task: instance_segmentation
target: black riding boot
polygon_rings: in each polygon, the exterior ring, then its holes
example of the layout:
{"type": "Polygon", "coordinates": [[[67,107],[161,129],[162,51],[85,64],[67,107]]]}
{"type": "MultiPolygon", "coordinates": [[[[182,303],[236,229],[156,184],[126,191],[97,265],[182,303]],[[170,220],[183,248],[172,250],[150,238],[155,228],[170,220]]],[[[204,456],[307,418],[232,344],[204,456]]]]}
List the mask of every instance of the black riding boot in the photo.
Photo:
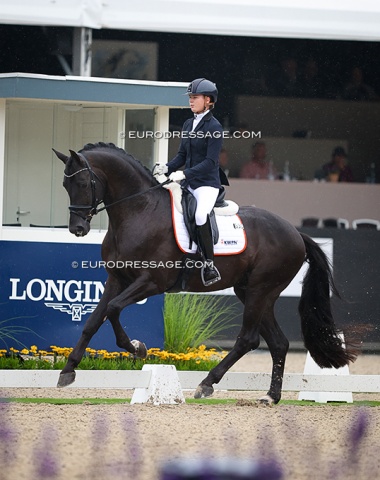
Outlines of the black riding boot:
{"type": "Polygon", "coordinates": [[[201,271],[201,277],[204,285],[207,286],[211,285],[222,279],[221,278],[220,273],[214,265],[214,250],[212,232],[211,228],[210,219],[207,215],[207,220],[205,224],[197,227],[198,246],[204,258],[204,265],[201,271]]]}

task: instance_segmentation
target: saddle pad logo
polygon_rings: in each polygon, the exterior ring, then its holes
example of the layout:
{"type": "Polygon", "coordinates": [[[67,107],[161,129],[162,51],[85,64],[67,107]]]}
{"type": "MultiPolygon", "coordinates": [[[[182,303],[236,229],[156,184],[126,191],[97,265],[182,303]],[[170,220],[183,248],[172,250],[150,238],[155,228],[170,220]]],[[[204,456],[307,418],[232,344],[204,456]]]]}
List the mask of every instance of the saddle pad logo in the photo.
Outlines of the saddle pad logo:
{"type": "Polygon", "coordinates": [[[223,245],[229,245],[234,246],[238,245],[238,240],[225,240],[221,239],[220,242],[223,245]]]}
{"type": "Polygon", "coordinates": [[[233,226],[233,228],[236,229],[244,229],[244,225],[241,223],[235,223],[234,221],[233,226]]]}

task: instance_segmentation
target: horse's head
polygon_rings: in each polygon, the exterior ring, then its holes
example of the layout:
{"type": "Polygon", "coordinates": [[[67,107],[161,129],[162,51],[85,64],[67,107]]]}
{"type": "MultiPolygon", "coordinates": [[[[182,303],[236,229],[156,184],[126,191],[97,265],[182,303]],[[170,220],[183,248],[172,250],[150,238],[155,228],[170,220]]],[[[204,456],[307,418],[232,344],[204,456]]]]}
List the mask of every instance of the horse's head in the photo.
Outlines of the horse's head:
{"type": "Polygon", "coordinates": [[[65,166],[63,186],[67,190],[70,200],[70,204],[69,208],[70,212],[69,231],[79,237],[84,236],[90,231],[90,222],[94,214],[96,214],[96,208],[102,200],[98,199],[97,194],[103,189],[99,179],[92,169],[88,161],[83,155],[70,150],[70,157],[53,149],[58,158],[64,162],[65,166]]]}

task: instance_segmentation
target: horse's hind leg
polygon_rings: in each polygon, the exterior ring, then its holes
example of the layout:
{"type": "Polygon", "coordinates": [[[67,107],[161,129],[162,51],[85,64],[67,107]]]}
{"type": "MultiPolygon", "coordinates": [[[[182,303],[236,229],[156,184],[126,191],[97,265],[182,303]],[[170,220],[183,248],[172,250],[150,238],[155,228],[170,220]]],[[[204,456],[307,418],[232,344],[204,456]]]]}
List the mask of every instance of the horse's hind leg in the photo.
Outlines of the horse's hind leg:
{"type": "Polygon", "coordinates": [[[200,384],[197,388],[194,395],[197,398],[206,397],[212,395],[214,391],[213,384],[219,382],[227,371],[241,358],[249,351],[258,348],[260,342],[259,333],[261,319],[266,307],[267,293],[258,287],[253,291],[251,290],[249,294],[245,294],[245,291],[235,288],[235,292],[239,298],[245,305],[243,316],[243,324],[234,346],[225,358],[215,367],[210,371],[208,375],[200,384]]]}
{"type": "Polygon", "coordinates": [[[265,317],[265,321],[262,322],[260,328],[260,334],[267,343],[272,359],[272,372],[270,388],[266,396],[259,399],[261,403],[271,404],[273,403],[277,404],[281,398],[281,394],[286,355],[289,347],[289,343],[279,326],[274,315],[273,306],[268,308],[265,317]]]}

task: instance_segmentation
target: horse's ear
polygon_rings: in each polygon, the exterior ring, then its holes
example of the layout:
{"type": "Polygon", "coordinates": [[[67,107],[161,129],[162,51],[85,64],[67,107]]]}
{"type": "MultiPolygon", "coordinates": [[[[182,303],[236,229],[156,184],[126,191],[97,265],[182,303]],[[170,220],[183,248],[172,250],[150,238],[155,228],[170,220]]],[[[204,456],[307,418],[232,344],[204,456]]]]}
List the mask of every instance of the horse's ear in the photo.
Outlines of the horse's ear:
{"type": "Polygon", "coordinates": [[[73,151],[74,150],[69,150],[71,157],[71,158],[80,164],[82,164],[84,163],[83,158],[80,157],[77,152],[73,151]]]}
{"type": "Polygon", "coordinates": [[[67,161],[68,161],[69,157],[62,153],[57,151],[53,148],[52,149],[56,155],[65,165],[67,161]]]}

